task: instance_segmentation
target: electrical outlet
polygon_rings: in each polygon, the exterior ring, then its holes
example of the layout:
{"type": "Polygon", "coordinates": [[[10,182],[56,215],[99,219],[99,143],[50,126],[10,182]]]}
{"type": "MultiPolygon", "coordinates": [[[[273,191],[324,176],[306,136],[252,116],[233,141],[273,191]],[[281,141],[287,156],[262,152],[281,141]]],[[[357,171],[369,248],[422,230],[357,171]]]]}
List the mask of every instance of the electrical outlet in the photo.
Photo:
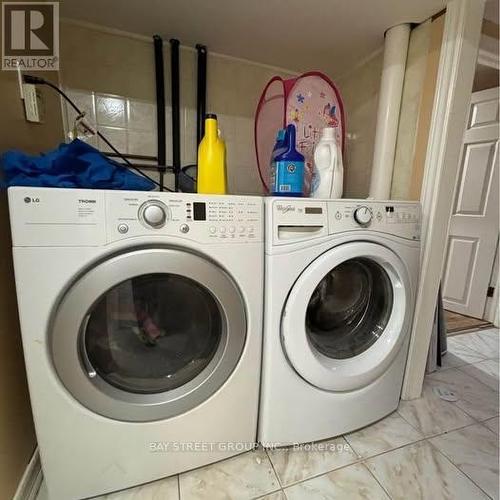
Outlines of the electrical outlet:
{"type": "Polygon", "coordinates": [[[24,102],[25,116],[27,121],[34,123],[41,123],[43,120],[43,107],[42,94],[40,90],[33,84],[23,84],[23,92],[24,102]]]}

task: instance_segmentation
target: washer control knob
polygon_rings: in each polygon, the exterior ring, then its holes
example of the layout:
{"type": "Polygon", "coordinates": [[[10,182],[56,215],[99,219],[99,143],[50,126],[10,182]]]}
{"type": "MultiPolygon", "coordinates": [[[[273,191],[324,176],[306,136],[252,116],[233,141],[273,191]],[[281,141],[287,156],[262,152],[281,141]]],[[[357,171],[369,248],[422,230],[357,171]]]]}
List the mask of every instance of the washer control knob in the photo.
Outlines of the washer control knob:
{"type": "Polygon", "coordinates": [[[356,208],[354,212],[354,218],[357,223],[363,226],[364,226],[368,225],[371,221],[373,216],[371,211],[368,207],[364,206],[363,206],[356,208]]]}
{"type": "Polygon", "coordinates": [[[139,211],[139,216],[144,222],[148,226],[155,228],[161,228],[165,223],[167,219],[167,213],[168,209],[164,204],[159,201],[154,200],[145,203],[141,207],[139,211]]]}

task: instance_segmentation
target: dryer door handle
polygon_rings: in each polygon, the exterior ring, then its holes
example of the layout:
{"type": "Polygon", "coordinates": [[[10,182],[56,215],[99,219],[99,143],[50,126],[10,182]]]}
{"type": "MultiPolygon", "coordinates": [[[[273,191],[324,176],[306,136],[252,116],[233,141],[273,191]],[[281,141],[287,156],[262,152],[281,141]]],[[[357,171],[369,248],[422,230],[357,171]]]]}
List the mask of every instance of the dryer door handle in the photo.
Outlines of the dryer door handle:
{"type": "Polygon", "coordinates": [[[80,346],[80,352],[83,364],[89,378],[95,378],[97,375],[97,373],[93,367],[88,356],[87,351],[85,345],[85,333],[87,329],[88,323],[90,319],[90,314],[87,314],[82,322],[80,346]]]}

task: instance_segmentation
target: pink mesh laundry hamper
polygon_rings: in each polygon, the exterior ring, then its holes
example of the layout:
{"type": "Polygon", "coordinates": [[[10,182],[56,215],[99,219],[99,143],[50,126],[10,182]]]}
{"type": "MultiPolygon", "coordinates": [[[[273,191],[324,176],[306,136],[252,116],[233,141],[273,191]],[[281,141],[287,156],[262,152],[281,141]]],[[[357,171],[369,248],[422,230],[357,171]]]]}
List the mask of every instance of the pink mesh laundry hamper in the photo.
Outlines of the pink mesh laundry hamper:
{"type": "Polygon", "coordinates": [[[303,74],[296,78],[284,80],[278,76],[273,77],[265,87],[259,101],[256,112],[254,129],[257,164],[261,180],[268,193],[270,189],[269,182],[269,165],[273,147],[275,142],[277,131],[291,123],[296,126],[297,136],[297,148],[305,157],[305,169],[304,194],[308,196],[313,168],[313,154],[315,146],[320,138],[322,129],[327,126],[337,128],[336,136],[340,149],[344,151],[345,135],[345,121],[343,104],[339,91],[331,80],[325,75],[316,71],[311,71],[303,74]]]}

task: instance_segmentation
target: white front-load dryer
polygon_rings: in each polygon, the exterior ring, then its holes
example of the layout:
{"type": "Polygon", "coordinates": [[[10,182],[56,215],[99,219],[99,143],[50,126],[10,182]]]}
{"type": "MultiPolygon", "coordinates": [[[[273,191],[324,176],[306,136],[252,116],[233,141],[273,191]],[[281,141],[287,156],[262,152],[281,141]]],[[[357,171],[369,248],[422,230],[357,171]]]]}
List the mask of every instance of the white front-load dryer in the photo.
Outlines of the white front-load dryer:
{"type": "Polygon", "coordinates": [[[263,364],[258,438],[266,446],[280,446],[326,439],[363,427],[385,416],[397,408],[403,379],[411,328],[419,269],[420,209],[417,203],[344,200],[324,200],[281,198],[268,198],[266,202],[265,284],[263,364]]]}
{"type": "Polygon", "coordinates": [[[256,438],[261,348],[263,267],[263,200],[255,197],[196,195],[172,193],[36,188],[10,188],[9,197],[17,293],[27,376],[43,471],[51,500],[79,499],[133,486],[211,463],[245,450],[256,438]]]}

